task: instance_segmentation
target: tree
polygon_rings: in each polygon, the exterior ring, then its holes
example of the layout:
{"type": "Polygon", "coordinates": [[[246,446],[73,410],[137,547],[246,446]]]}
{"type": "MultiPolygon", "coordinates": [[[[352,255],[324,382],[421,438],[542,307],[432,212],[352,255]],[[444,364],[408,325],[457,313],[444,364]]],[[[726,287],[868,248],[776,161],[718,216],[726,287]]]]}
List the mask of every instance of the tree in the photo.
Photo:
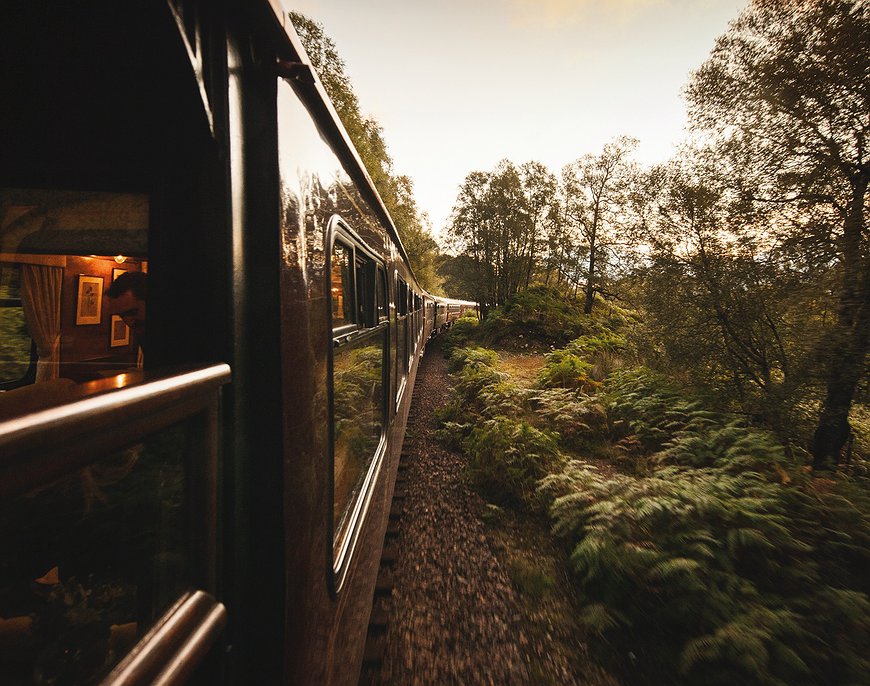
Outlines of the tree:
{"type": "Polygon", "coordinates": [[[813,350],[806,342],[814,339],[820,320],[807,310],[805,295],[813,294],[819,276],[793,263],[788,252],[767,240],[765,228],[772,215],[729,187],[730,178],[723,175],[716,158],[694,157],[686,150],[681,160],[651,170],[642,186],[648,195],[642,215],[649,258],[644,280],[643,303],[656,339],[663,344],[667,359],[687,371],[697,384],[714,391],[722,401],[736,400],[747,415],[772,426],[787,446],[794,436],[793,407],[800,399],[799,387],[815,381],[809,373],[813,350]]]}
{"type": "Polygon", "coordinates": [[[586,280],[584,313],[589,314],[593,309],[595,292],[600,290],[600,284],[608,256],[618,242],[617,234],[628,199],[629,188],[637,171],[629,156],[639,141],[630,137],[622,136],[607,144],[598,156],[587,154],[565,167],[563,171],[563,192],[565,200],[567,219],[576,229],[584,245],[586,253],[586,280]]]}
{"type": "Polygon", "coordinates": [[[460,188],[447,231],[455,253],[469,259],[457,261],[453,265],[465,268],[463,292],[473,292],[480,303],[484,318],[489,308],[502,304],[519,290],[528,287],[539,271],[545,228],[556,199],[556,182],[554,176],[541,163],[529,162],[518,167],[508,160],[502,160],[493,172],[471,172],[460,188]]]}
{"type": "Polygon", "coordinates": [[[409,177],[397,174],[385,140],[383,130],[374,118],[362,115],[359,102],[334,43],[326,34],[322,25],[297,12],[291,12],[290,17],[329,97],[393,220],[418,280],[428,291],[439,291],[441,280],[435,269],[439,248],[431,233],[427,217],[419,211],[413,192],[413,182],[409,177]]]}
{"type": "Polygon", "coordinates": [[[755,0],[718,40],[709,60],[694,74],[687,91],[693,127],[714,138],[725,159],[746,175],[741,191],[756,201],[783,207],[785,227],[808,241],[830,246],[840,278],[836,321],[829,331],[825,395],[812,444],[815,468],[837,463],[850,433],[848,418],[857,384],[865,373],[870,331],[870,245],[867,232],[868,188],[870,165],[867,138],[870,118],[870,5],[864,0],[755,0]]]}
{"type": "Polygon", "coordinates": [[[523,251],[526,261],[523,287],[527,289],[539,266],[540,259],[546,248],[546,231],[552,226],[557,208],[557,179],[542,163],[533,161],[522,164],[519,169],[520,181],[525,201],[525,215],[526,221],[523,251]]]}

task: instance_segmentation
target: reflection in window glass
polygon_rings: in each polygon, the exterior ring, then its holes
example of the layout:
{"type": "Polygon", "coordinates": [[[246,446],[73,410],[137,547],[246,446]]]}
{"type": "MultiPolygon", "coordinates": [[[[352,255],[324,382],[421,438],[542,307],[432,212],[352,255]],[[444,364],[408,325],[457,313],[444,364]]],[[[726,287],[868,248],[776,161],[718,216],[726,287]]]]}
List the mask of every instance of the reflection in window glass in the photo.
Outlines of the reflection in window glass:
{"type": "Polygon", "coordinates": [[[353,343],[335,350],[333,362],[334,434],[334,546],[337,553],[348,532],[353,509],[377,450],[384,428],[384,351],[386,329],[374,331],[353,343]]]}
{"type": "Polygon", "coordinates": [[[20,269],[18,265],[0,263],[0,384],[20,380],[25,377],[31,365],[31,353],[32,341],[26,326],[20,292],[20,269]]]}
{"type": "Polygon", "coordinates": [[[403,280],[399,279],[397,289],[397,316],[403,316],[407,314],[407,294],[408,290],[406,284],[403,280]]]}
{"type": "Polygon", "coordinates": [[[197,460],[188,452],[203,444],[203,423],[192,420],[149,437],[147,441],[111,455],[57,481],[0,504],[0,672],[3,684],[91,684],[106,674],[147,629],[191,585],[194,580],[192,540],[206,540],[201,531],[193,539],[189,527],[190,517],[202,511],[201,503],[192,503],[190,470],[197,460]]]}
{"type": "Polygon", "coordinates": [[[331,274],[332,315],[333,327],[354,323],[353,288],[351,273],[350,249],[337,241],[333,247],[331,274]]]}

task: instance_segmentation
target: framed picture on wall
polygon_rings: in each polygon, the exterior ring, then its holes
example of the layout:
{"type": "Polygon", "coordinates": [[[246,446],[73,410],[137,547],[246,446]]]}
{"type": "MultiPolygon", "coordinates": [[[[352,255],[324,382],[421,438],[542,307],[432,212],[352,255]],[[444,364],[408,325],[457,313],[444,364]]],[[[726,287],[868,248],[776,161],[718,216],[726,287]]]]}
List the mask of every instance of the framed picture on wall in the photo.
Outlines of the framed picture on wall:
{"type": "Polygon", "coordinates": [[[123,321],[121,317],[117,315],[112,315],[111,319],[110,334],[110,347],[117,347],[129,345],[130,341],[130,329],[123,321]]]}
{"type": "Polygon", "coordinates": [[[112,271],[112,281],[116,280],[120,275],[125,273],[130,270],[119,268],[113,268],[112,271]]]}
{"type": "Polygon", "coordinates": [[[102,295],[103,287],[103,278],[79,274],[78,281],[76,319],[76,325],[85,325],[100,324],[101,320],[102,295]]]}

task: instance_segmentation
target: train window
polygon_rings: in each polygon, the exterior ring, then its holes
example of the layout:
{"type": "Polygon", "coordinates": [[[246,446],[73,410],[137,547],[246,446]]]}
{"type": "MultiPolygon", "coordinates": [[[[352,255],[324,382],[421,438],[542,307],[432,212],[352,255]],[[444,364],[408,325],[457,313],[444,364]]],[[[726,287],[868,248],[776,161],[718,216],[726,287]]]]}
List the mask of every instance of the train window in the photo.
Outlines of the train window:
{"type": "Polygon", "coordinates": [[[63,402],[59,388],[119,375],[141,366],[139,353],[144,339],[144,283],[141,312],[135,316],[127,316],[138,297],[132,297],[132,289],[112,287],[114,280],[123,277],[123,284],[136,279],[130,272],[147,272],[146,250],[150,202],[144,194],[0,188],[0,390],[6,391],[0,399],[0,413],[26,407],[39,395],[56,403],[63,402]]]}
{"type": "Polygon", "coordinates": [[[354,292],[351,269],[351,249],[336,240],[333,247],[331,269],[332,319],[333,327],[345,325],[354,324],[354,307],[353,302],[354,292]]]}
{"type": "Polygon", "coordinates": [[[35,376],[35,346],[27,328],[21,293],[21,270],[20,265],[0,262],[0,390],[5,390],[32,382],[35,376]]]}
{"type": "Polygon", "coordinates": [[[408,288],[406,283],[401,278],[398,281],[397,308],[397,314],[400,316],[404,316],[408,314],[408,288]]]}
{"type": "Polygon", "coordinates": [[[5,463],[0,466],[0,538],[4,543],[0,566],[0,671],[10,683],[96,683],[188,589],[209,585],[215,546],[211,533],[215,512],[216,447],[211,432],[217,413],[217,394],[204,411],[193,405],[172,417],[155,415],[157,395],[163,390],[191,400],[194,381],[185,378],[170,389],[171,381],[160,381],[150,400],[136,389],[120,390],[113,403],[101,402],[99,411],[73,405],[60,420],[45,418],[39,434],[47,438],[63,423],[66,440],[78,446],[87,461],[79,461],[63,444],[44,439],[36,449],[32,439],[9,443],[5,463]],[[106,422],[118,432],[107,444],[106,422]],[[32,469],[22,473],[16,462],[25,460],[32,469]]]}
{"type": "Polygon", "coordinates": [[[343,326],[349,322],[347,317],[333,318],[332,387],[333,564],[337,575],[336,588],[340,587],[367,505],[385,447],[387,361],[388,322],[383,268],[360,242],[349,237],[346,243],[335,241],[332,253],[335,262],[331,265],[333,302],[332,311],[348,312],[346,307],[339,307],[337,300],[355,301],[356,327],[348,333],[343,326]],[[341,276],[340,287],[336,280],[336,274],[341,276]]]}

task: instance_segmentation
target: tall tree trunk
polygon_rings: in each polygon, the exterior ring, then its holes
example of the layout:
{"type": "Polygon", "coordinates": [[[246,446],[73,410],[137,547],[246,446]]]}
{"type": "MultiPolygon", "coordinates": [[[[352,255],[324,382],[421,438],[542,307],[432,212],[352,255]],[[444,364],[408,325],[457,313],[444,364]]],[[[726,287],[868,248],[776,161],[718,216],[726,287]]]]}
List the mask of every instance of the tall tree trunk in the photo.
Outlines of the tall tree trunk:
{"type": "Polygon", "coordinates": [[[848,419],[856,388],[865,371],[865,362],[870,344],[870,258],[862,255],[862,238],[864,202],[870,174],[864,173],[853,179],[853,195],[845,225],[842,243],[843,263],[843,279],[835,331],[829,341],[830,348],[827,373],[826,394],[818,424],[814,434],[811,447],[814,469],[830,469],[839,464],[842,451],[848,440],[851,430],[848,419]]]}
{"type": "Polygon", "coordinates": [[[590,244],[590,249],[585,301],[584,310],[585,315],[591,314],[594,302],[594,274],[596,258],[596,251],[594,239],[590,244]]]}

